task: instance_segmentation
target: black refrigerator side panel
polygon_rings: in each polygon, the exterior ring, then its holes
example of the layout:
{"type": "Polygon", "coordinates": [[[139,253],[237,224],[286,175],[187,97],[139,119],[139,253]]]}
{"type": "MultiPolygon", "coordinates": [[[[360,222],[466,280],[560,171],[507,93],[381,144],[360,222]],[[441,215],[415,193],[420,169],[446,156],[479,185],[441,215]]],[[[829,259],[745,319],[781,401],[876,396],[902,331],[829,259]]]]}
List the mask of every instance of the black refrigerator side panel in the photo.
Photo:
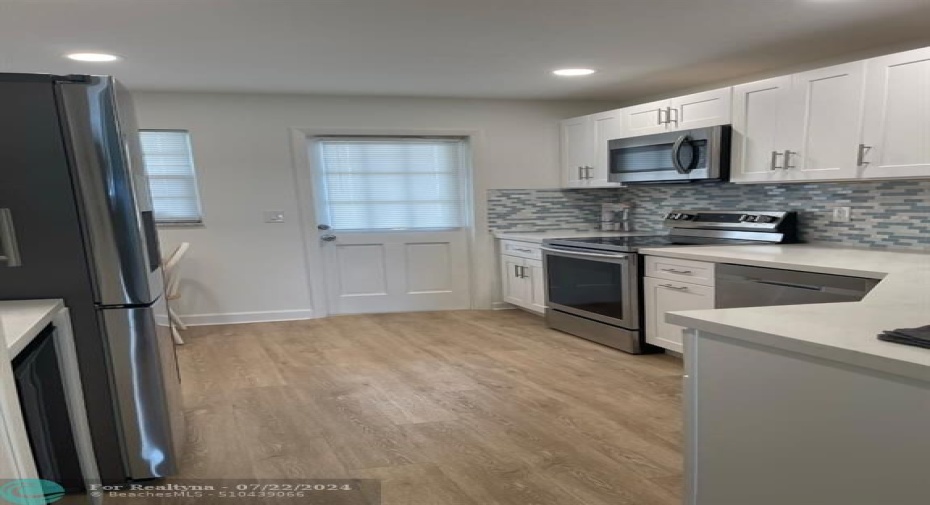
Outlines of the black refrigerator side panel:
{"type": "Polygon", "coordinates": [[[93,299],[93,290],[66,153],[64,148],[53,83],[5,82],[0,74],[0,209],[8,209],[20,254],[21,266],[10,267],[0,261],[0,299],[63,298],[71,311],[77,349],[91,429],[101,475],[108,482],[123,481],[125,473],[109,378],[105,344],[93,299]]]}

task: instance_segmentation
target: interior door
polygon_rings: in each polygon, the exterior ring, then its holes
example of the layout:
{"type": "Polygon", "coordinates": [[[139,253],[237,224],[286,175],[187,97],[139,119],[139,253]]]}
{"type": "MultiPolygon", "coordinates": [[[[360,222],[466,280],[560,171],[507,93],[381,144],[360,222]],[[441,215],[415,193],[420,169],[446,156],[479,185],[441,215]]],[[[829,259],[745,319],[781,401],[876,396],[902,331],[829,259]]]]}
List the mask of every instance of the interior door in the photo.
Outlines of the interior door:
{"type": "Polygon", "coordinates": [[[868,72],[861,172],[864,177],[886,178],[903,177],[926,177],[930,175],[930,90],[930,47],[868,60],[867,65],[868,72]]]}
{"type": "Polygon", "coordinates": [[[343,314],[466,309],[470,307],[470,284],[467,230],[467,143],[461,138],[367,137],[322,137],[310,143],[317,162],[314,166],[314,188],[324,272],[316,272],[326,279],[328,310],[329,314],[343,314]]]}
{"type": "Polygon", "coordinates": [[[786,128],[786,134],[796,137],[785,143],[791,151],[781,162],[788,164],[787,172],[792,180],[851,179],[856,177],[858,171],[857,156],[862,131],[863,95],[865,83],[865,62],[856,62],[802,73],[795,76],[794,88],[791,94],[791,104],[787,109],[791,117],[787,120],[796,127],[786,128]]]}
{"type": "Polygon", "coordinates": [[[759,182],[785,180],[784,151],[790,147],[785,146],[783,109],[789,104],[792,81],[790,75],[742,85],[734,87],[734,101],[731,180],[735,182],[759,182]]]}

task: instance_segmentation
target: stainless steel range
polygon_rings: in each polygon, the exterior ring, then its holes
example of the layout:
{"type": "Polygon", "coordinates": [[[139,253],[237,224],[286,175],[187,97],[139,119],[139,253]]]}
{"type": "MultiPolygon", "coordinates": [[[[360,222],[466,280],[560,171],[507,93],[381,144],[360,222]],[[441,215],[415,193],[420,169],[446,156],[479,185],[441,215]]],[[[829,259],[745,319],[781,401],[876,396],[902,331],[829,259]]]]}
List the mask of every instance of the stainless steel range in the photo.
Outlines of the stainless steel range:
{"type": "Polygon", "coordinates": [[[543,242],[544,265],[547,282],[546,303],[546,318],[550,327],[637,355],[655,350],[644,342],[642,332],[642,274],[639,250],[646,248],[713,245],[746,245],[764,243],[789,243],[797,241],[797,215],[792,212],[725,211],[676,211],[665,215],[664,223],[671,231],[665,235],[548,239],[543,242]]]}

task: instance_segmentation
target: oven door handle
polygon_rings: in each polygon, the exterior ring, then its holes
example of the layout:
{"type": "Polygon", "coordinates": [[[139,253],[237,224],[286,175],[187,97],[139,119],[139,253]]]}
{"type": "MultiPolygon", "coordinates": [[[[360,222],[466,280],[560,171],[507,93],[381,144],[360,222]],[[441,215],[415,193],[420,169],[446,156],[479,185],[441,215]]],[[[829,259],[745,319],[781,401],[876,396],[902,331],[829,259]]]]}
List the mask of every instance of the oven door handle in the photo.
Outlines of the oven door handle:
{"type": "Polygon", "coordinates": [[[625,254],[612,254],[608,253],[606,254],[583,252],[579,252],[574,250],[570,250],[548,247],[540,247],[544,251],[561,254],[573,255],[587,257],[593,257],[611,259],[624,259],[629,256],[625,254]]]}

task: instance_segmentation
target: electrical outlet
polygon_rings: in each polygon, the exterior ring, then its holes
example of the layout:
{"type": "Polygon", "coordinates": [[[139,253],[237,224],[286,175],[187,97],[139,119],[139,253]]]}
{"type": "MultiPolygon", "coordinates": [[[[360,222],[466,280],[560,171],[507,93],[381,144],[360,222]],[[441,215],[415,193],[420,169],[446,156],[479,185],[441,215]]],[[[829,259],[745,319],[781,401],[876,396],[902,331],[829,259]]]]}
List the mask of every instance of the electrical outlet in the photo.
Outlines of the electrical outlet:
{"type": "Polygon", "coordinates": [[[285,223],[285,215],[284,211],[278,210],[269,210],[263,212],[264,222],[267,223],[285,223]]]}
{"type": "Polygon", "coordinates": [[[833,210],[832,222],[850,222],[851,218],[851,207],[835,207],[833,210]]]}

